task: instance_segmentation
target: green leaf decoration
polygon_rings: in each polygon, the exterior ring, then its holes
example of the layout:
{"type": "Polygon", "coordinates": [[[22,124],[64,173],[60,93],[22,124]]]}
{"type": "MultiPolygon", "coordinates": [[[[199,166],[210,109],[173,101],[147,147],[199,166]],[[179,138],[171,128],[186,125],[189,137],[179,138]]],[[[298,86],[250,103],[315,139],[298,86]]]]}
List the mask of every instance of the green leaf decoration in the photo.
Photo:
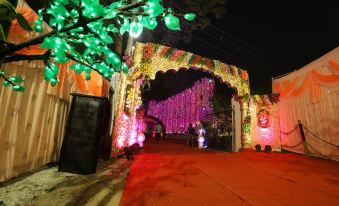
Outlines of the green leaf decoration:
{"type": "Polygon", "coordinates": [[[19,85],[15,85],[14,87],[13,85],[13,90],[17,92],[24,92],[25,90],[25,88],[23,86],[19,85]]]}
{"type": "Polygon", "coordinates": [[[59,74],[59,69],[56,65],[52,63],[51,65],[50,63],[50,68],[54,73],[55,75],[59,74]]]}
{"type": "Polygon", "coordinates": [[[115,57],[113,61],[113,66],[116,68],[120,68],[121,64],[121,61],[119,57],[115,57]]]}
{"type": "Polygon", "coordinates": [[[180,23],[179,19],[171,14],[167,14],[165,17],[165,24],[167,27],[168,28],[171,30],[180,30],[180,23]]]}
{"type": "MultiPolygon", "coordinates": [[[[158,26],[157,17],[163,18],[167,27],[171,30],[180,30],[180,22],[179,18],[173,15],[171,8],[164,8],[162,0],[136,0],[135,2],[143,2],[142,6],[122,8],[129,5],[131,6],[133,2],[124,0],[114,1],[105,6],[101,5],[102,0],[55,0],[51,1],[50,7],[42,9],[38,11],[38,17],[31,26],[22,14],[16,13],[14,6],[9,2],[13,0],[0,0],[0,20],[11,21],[16,18],[20,26],[27,31],[43,32],[45,23],[44,17],[48,17],[49,20],[48,25],[54,30],[48,36],[44,38],[40,48],[49,50],[50,56],[45,60],[44,77],[53,87],[60,81],[56,78],[60,72],[57,63],[61,64],[72,61],[76,62],[69,67],[78,74],[85,72],[85,78],[89,81],[92,70],[98,71],[105,79],[110,79],[115,72],[121,72],[128,73],[128,66],[113,50],[116,37],[123,35],[128,32],[130,36],[136,38],[142,34],[144,27],[150,30],[154,29],[158,26]]],[[[18,76],[13,76],[2,83],[7,87],[11,87],[16,91],[22,91],[25,89],[20,85],[25,80],[18,76]],[[12,84],[18,84],[15,88],[12,84]]],[[[191,21],[197,16],[192,13],[187,13],[184,18],[191,21]]],[[[0,39],[5,40],[5,35],[0,24],[0,39]]],[[[174,50],[169,50],[166,57],[172,54],[174,50]]],[[[178,58],[183,59],[185,55],[183,55],[178,58]]],[[[156,52],[158,48],[154,48],[156,52]]]]}
{"type": "Polygon", "coordinates": [[[146,28],[150,30],[152,30],[156,28],[157,26],[157,22],[155,18],[145,17],[143,17],[141,21],[141,24],[146,28]]]}
{"type": "Polygon", "coordinates": [[[143,25],[140,23],[136,21],[133,21],[130,25],[130,30],[129,32],[131,36],[135,38],[139,37],[143,30],[143,25]]]}
{"type": "Polygon", "coordinates": [[[57,0],[57,2],[62,4],[66,5],[70,2],[67,0],[57,0]]]}
{"type": "Polygon", "coordinates": [[[105,19],[110,19],[115,18],[118,13],[116,10],[108,9],[104,12],[107,13],[105,15],[105,19]]]}
{"type": "Polygon", "coordinates": [[[33,26],[34,24],[34,28],[33,28],[35,32],[39,32],[39,33],[43,32],[43,26],[42,28],[43,21],[43,17],[44,9],[40,9],[38,12],[38,18],[35,22],[34,20],[33,26]]]}
{"type": "Polygon", "coordinates": [[[77,64],[79,63],[75,64],[74,64],[70,66],[70,69],[75,70],[75,71],[77,74],[81,74],[84,70],[85,69],[83,65],[81,64],[77,64]]]}
{"type": "Polygon", "coordinates": [[[192,13],[188,13],[184,15],[184,18],[187,20],[191,21],[195,20],[196,16],[196,14],[192,13]]]}
{"type": "Polygon", "coordinates": [[[53,71],[48,67],[46,65],[44,72],[44,77],[46,81],[50,81],[51,79],[55,77],[55,75],[53,71]]]}
{"type": "Polygon", "coordinates": [[[112,37],[107,34],[104,34],[100,35],[101,41],[102,39],[105,43],[109,44],[113,43],[113,41],[112,37]]]}
{"type": "Polygon", "coordinates": [[[42,23],[41,23],[37,21],[34,23],[34,31],[40,33],[44,32],[43,31],[42,23]]]}
{"type": "Polygon", "coordinates": [[[90,73],[86,73],[85,75],[85,79],[88,80],[92,79],[91,78],[91,77],[90,73]]]}
{"type": "Polygon", "coordinates": [[[79,5],[80,0],[71,0],[74,4],[79,5]]]}
{"type": "Polygon", "coordinates": [[[151,18],[152,17],[156,17],[163,13],[164,12],[164,8],[163,7],[160,3],[159,0],[149,0],[146,4],[146,6],[144,8],[145,12],[149,14],[151,18]]]}
{"type": "Polygon", "coordinates": [[[23,16],[22,14],[18,13],[17,13],[15,17],[17,20],[19,24],[23,29],[27,31],[31,31],[33,30],[30,25],[27,21],[23,16]]]}
{"type": "Polygon", "coordinates": [[[102,15],[105,15],[105,8],[100,4],[99,0],[83,0],[82,3],[84,5],[84,9],[83,14],[86,18],[95,18],[102,15]]]}
{"type": "Polygon", "coordinates": [[[15,83],[19,84],[23,82],[24,81],[22,77],[20,76],[12,76],[14,77],[10,77],[9,80],[15,83]]]}
{"type": "Polygon", "coordinates": [[[123,35],[126,31],[130,31],[130,24],[127,18],[124,18],[124,23],[121,25],[120,30],[120,35],[123,35]]]}
{"type": "Polygon", "coordinates": [[[53,77],[50,81],[50,82],[53,87],[56,86],[59,81],[58,79],[54,78],[53,77]]]}
{"type": "Polygon", "coordinates": [[[109,8],[114,9],[118,8],[122,6],[121,2],[117,2],[119,1],[115,2],[111,4],[110,4],[109,8]]]}
{"type": "Polygon", "coordinates": [[[11,85],[9,81],[5,80],[3,83],[4,86],[6,87],[10,87],[11,85]]]}
{"type": "Polygon", "coordinates": [[[123,63],[122,66],[122,70],[126,75],[128,72],[128,65],[125,63],[123,63]]]}

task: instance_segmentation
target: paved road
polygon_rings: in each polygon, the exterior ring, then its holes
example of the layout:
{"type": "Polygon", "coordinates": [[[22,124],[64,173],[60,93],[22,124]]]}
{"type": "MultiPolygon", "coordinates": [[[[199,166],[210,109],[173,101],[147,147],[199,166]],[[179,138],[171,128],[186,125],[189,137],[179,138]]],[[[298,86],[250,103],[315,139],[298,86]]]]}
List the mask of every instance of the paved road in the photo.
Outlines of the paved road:
{"type": "Polygon", "coordinates": [[[229,205],[233,206],[240,205],[291,205],[339,205],[339,163],[331,161],[290,154],[255,152],[224,153],[213,151],[199,150],[195,148],[189,148],[184,145],[167,141],[159,144],[150,143],[145,146],[145,152],[137,155],[126,184],[121,201],[119,206],[140,206],[167,205],[179,206],[200,205],[216,206],[229,205]]]}

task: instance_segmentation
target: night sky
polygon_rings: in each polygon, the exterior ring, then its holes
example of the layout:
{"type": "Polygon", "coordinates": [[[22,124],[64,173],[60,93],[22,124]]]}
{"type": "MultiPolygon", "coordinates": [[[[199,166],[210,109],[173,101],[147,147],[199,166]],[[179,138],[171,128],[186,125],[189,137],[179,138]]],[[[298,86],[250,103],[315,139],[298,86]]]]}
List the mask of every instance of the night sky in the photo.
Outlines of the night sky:
{"type": "MultiPolygon", "coordinates": [[[[339,0],[329,0],[317,1],[303,0],[267,1],[261,0],[228,0],[226,7],[226,13],[221,20],[212,19],[212,23],[207,29],[194,31],[191,44],[177,43],[175,47],[241,67],[249,72],[252,93],[271,93],[271,78],[275,76],[281,75],[300,68],[327,53],[339,45],[339,0]]],[[[161,89],[159,80],[155,80],[155,90],[161,89]]],[[[176,86],[181,82],[177,82],[174,92],[181,89],[176,86]]],[[[191,75],[193,82],[196,77],[191,75]]],[[[190,81],[189,77],[184,81],[190,81]]],[[[160,82],[164,82],[163,78],[160,82]]]]}

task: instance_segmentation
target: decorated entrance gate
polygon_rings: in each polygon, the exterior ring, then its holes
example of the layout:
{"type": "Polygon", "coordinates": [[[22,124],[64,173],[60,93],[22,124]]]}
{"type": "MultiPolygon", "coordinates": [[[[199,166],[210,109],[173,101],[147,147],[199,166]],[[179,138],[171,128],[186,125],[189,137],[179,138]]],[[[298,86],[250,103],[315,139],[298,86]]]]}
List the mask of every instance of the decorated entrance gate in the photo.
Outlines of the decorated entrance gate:
{"type": "Polygon", "coordinates": [[[235,90],[236,94],[233,98],[233,107],[235,114],[235,124],[237,128],[235,131],[235,137],[241,141],[241,147],[246,148],[250,146],[251,140],[248,129],[250,127],[247,116],[249,115],[248,109],[249,96],[250,94],[248,72],[232,65],[228,65],[219,61],[204,57],[185,51],[157,44],[147,43],[146,44],[137,42],[133,48],[133,55],[130,67],[131,68],[128,74],[120,79],[120,86],[119,90],[121,92],[117,102],[115,124],[114,138],[116,148],[135,141],[125,140],[128,139],[136,139],[139,128],[138,123],[137,111],[141,104],[141,87],[143,82],[155,79],[157,72],[166,72],[170,70],[178,71],[183,68],[187,69],[192,68],[208,72],[219,78],[221,82],[225,83],[231,88],[235,90]]]}

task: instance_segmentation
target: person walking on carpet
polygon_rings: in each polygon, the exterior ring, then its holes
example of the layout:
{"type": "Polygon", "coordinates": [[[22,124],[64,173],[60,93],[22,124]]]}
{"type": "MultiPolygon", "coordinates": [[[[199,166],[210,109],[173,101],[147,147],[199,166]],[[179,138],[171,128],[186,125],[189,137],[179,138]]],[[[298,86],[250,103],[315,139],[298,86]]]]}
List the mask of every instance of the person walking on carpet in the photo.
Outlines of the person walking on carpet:
{"type": "Polygon", "coordinates": [[[194,140],[195,130],[190,122],[188,129],[188,135],[187,142],[187,146],[191,146],[192,148],[194,145],[194,140]]]}
{"type": "Polygon", "coordinates": [[[156,129],[156,136],[155,137],[156,143],[158,143],[160,139],[162,131],[162,127],[161,124],[157,124],[156,129]]]}

